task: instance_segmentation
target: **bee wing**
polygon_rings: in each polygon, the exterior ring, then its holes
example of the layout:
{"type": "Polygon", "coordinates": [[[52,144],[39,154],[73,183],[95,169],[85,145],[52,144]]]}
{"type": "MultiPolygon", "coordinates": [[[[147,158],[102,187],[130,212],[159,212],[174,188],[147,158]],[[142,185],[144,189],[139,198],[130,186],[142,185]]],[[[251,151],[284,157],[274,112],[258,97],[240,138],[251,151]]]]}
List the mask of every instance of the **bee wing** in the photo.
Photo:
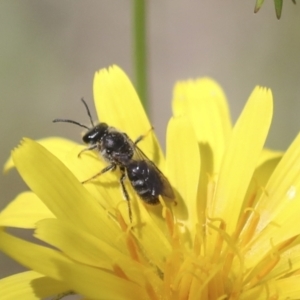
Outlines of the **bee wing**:
{"type": "Polygon", "coordinates": [[[170,199],[174,199],[175,197],[173,190],[169,181],[165,176],[157,167],[153,162],[149,160],[147,163],[149,168],[152,168],[154,172],[156,178],[154,179],[158,182],[160,182],[161,190],[159,194],[162,196],[164,196],[170,199]]]}
{"type": "Polygon", "coordinates": [[[151,179],[155,185],[160,187],[160,189],[159,194],[166,197],[170,199],[174,199],[175,197],[173,190],[169,181],[165,176],[158,168],[153,161],[150,160],[146,155],[139,147],[135,146],[134,160],[135,159],[141,161],[141,160],[145,161],[149,169],[150,169],[150,173],[152,174],[151,179]]]}
{"type": "Polygon", "coordinates": [[[141,161],[150,161],[150,160],[146,155],[138,146],[133,143],[134,154],[132,159],[134,160],[141,161]]]}

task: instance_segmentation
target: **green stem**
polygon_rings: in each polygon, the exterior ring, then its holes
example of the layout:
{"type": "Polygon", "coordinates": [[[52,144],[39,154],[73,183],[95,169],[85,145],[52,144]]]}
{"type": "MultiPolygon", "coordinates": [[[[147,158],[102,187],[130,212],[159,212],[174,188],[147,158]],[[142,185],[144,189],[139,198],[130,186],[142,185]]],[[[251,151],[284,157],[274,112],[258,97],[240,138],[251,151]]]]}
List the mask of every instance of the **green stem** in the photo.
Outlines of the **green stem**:
{"type": "Polygon", "coordinates": [[[147,95],[148,91],[147,88],[147,69],[146,46],[146,7],[145,0],[134,0],[133,15],[133,29],[134,35],[133,40],[133,53],[134,57],[133,57],[135,73],[135,77],[136,87],[138,94],[145,109],[147,112],[148,106],[148,102],[147,104],[148,99],[147,95]]]}

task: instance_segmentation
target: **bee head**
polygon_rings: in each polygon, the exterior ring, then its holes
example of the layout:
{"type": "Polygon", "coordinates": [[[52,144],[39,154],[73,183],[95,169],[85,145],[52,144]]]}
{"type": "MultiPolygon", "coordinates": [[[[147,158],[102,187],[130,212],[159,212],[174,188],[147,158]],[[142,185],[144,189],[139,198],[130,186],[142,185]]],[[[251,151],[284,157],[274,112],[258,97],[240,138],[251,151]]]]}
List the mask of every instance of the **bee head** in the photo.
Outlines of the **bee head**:
{"type": "Polygon", "coordinates": [[[105,134],[107,134],[108,125],[105,123],[100,123],[90,129],[83,135],[82,139],[84,143],[89,144],[95,144],[100,141],[105,134]]]}

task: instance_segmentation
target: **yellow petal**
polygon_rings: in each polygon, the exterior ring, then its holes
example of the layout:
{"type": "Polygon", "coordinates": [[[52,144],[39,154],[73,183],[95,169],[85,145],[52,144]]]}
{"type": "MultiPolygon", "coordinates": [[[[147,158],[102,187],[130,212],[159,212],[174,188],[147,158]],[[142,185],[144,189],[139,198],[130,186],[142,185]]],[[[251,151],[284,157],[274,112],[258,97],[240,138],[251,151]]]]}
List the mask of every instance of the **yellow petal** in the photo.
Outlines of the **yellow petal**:
{"type": "MultiPolygon", "coordinates": [[[[91,151],[84,153],[78,158],[78,154],[86,147],[82,145],[79,145],[69,140],[61,138],[52,138],[48,138],[35,141],[43,146],[68,167],[80,182],[90,178],[96,174],[106,166],[104,162],[95,151],[91,151]]],[[[110,207],[115,207],[122,197],[118,187],[119,187],[118,181],[119,179],[116,175],[109,172],[100,178],[96,178],[93,182],[88,182],[85,186],[96,198],[102,206],[112,205],[110,207]],[[113,199],[112,203],[107,203],[105,199],[113,199]],[[115,197],[116,188],[118,188],[118,197],[115,197]],[[105,197],[99,197],[99,194],[105,195],[105,197]],[[107,188],[114,185],[114,188],[107,188]],[[114,199],[120,199],[115,202],[114,199]]],[[[7,171],[15,166],[12,157],[10,157],[5,165],[4,171],[7,171]]]]}
{"type": "Polygon", "coordinates": [[[1,279],[0,282],[1,300],[13,300],[17,299],[28,300],[38,300],[61,293],[69,289],[67,287],[64,283],[52,279],[34,271],[27,271],[1,279]]]}
{"type": "Polygon", "coordinates": [[[85,265],[76,264],[57,251],[52,249],[30,243],[10,235],[0,230],[0,249],[14,259],[26,266],[50,277],[54,279],[66,282],[70,289],[93,299],[132,299],[132,295],[139,295],[139,299],[149,299],[145,293],[145,289],[134,283],[118,277],[102,269],[89,267],[85,265]],[[102,293],[99,295],[99,290],[102,293]]]}
{"type": "MultiPolygon", "coordinates": [[[[251,251],[246,255],[248,260],[249,265],[255,264],[257,260],[272,248],[272,245],[276,245],[281,242],[300,233],[300,220],[298,211],[300,203],[300,158],[299,154],[300,144],[300,133],[287,151],[276,168],[266,186],[265,191],[261,196],[255,208],[255,212],[260,216],[259,221],[251,243],[251,251]]],[[[248,224],[252,223],[250,217],[248,224]]]]}
{"type": "Polygon", "coordinates": [[[37,245],[15,237],[3,231],[4,229],[0,227],[0,248],[2,252],[3,252],[24,266],[28,268],[50,277],[57,280],[63,280],[63,275],[58,270],[58,264],[55,262],[61,262],[74,263],[65,256],[65,255],[53,249],[48,248],[43,246],[37,245]]]}
{"type": "Polygon", "coordinates": [[[274,268],[269,274],[266,278],[268,280],[272,280],[273,278],[277,278],[284,277],[285,274],[291,274],[296,271],[299,272],[300,266],[300,236],[296,237],[298,238],[291,238],[292,242],[280,251],[278,254],[280,254],[280,259],[277,264],[274,268]]]}
{"type": "Polygon", "coordinates": [[[262,165],[263,164],[267,161],[273,160],[274,159],[278,159],[282,158],[282,157],[284,153],[281,151],[276,151],[264,148],[259,158],[258,166],[262,165]]]}
{"type": "Polygon", "coordinates": [[[87,265],[108,270],[112,270],[112,266],[119,265],[122,267],[127,276],[131,280],[140,284],[143,284],[143,280],[140,276],[141,272],[149,272],[149,269],[138,262],[132,259],[127,250],[126,244],[119,248],[113,247],[94,237],[88,233],[73,227],[65,222],[58,220],[44,220],[38,223],[35,233],[36,237],[50,245],[60,250],[67,256],[77,262],[87,265]],[[74,241],[80,241],[75,248],[74,245],[74,241]]]}
{"type": "Polygon", "coordinates": [[[200,155],[197,140],[192,126],[186,116],[179,117],[173,117],[169,122],[167,132],[167,158],[166,165],[168,177],[172,185],[176,188],[177,198],[177,205],[173,209],[178,219],[186,223],[187,227],[191,230],[195,230],[194,224],[198,224],[198,212],[200,203],[197,203],[197,196],[200,171],[200,155]]]}
{"type": "Polygon", "coordinates": [[[111,274],[100,269],[93,268],[83,265],[73,265],[64,263],[60,265],[60,272],[65,275],[66,282],[70,285],[74,287],[78,293],[88,297],[92,299],[98,300],[105,299],[120,299],[129,300],[133,299],[134,295],[138,295],[138,299],[145,300],[149,300],[149,297],[146,292],[146,288],[128,280],[121,278],[115,276],[111,274]]]}
{"type": "MultiPolygon", "coordinates": [[[[70,150],[77,146],[77,144],[69,140],[61,138],[55,137],[50,137],[52,138],[47,138],[39,140],[37,142],[44,146],[48,150],[55,155],[60,158],[63,158],[67,156],[70,150]]],[[[14,163],[12,157],[10,156],[4,166],[4,172],[6,172],[10,170],[10,169],[14,167],[14,163]]]]}
{"type": "Polygon", "coordinates": [[[128,134],[133,141],[142,135],[148,134],[147,135],[138,145],[146,154],[152,160],[162,169],[164,161],[162,151],[158,143],[156,136],[152,130],[148,135],[149,131],[152,127],[143,108],[138,96],[132,84],[124,71],[117,66],[113,66],[108,69],[103,69],[95,74],[93,87],[94,91],[94,96],[97,113],[101,122],[105,122],[110,126],[115,127],[128,134]]]}
{"type": "Polygon", "coordinates": [[[227,230],[230,234],[234,231],[248,186],[260,156],[270,125],[273,111],[271,91],[266,89],[257,87],[255,88],[235,126],[228,146],[225,152],[217,182],[214,199],[211,202],[208,211],[209,216],[215,218],[219,218],[226,220],[227,230]]]}
{"type": "MultiPolygon", "coordinates": [[[[86,180],[98,173],[107,165],[99,155],[97,152],[93,151],[85,152],[79,158],[78,155],[86,146],[80,145],[66,139],[58,138],[49,138],[36,141],[43,146],[63,163],[75,176],[81,182],[86,180]]],[[[119,181],[120,175],[117,173],[108,172],[102,176],[95,179],[85,184],[85,186],[88,190],[103,207],[115,208],[119,202],[123,201],[122,192],[121,194],[119,181]],[[99,197],[99,195],[103,195],[103,197],[99,197]],[[109,199],[109,202],[106,200],[109,199]]]]}
{"type": "Polygon", "coordinates": [[[240,300],[250,300],[255,299],[259,300],[272,299],[300,299],[300,284],[299,286],[300,275],[294,275],[296,276],[291,276],[267,283],[266,284],[249,290],[241,294],[240,300]]]}
{"type": "Polygon", "coordinates": [[[65,274],[69,274],[66,278],[66,282],[70,285],[76,287],[76,292],[91,298],[92,299],[125,299],[131,300],[133,296],[137,299],[149,299],[151,298],[147,295],[146,288],[128,280],[123,279],[113,275],[100,269],[92,268],[87,266],[81,265],[76,266],[69,264],[64,263],[60,265],[60,271],[65,274]]]}
{"type": "Polygon", "coordinates": [[[280,295],[280,299],[300,299],[300,284],[299,286],[300,275],[296,275],[294,276],[289,276],[289,277],[278,280],[274,286],[273,292],[274,296],[280,295]]]}
{"type": "Polygon", "coordinates": [[[208,144],[212,150],[213,154],[213,174],[219,171],[225,148],[228,142],[231,132],[231,122],[225,94],[219,85],[213,80],[209,78],[202,78],[202,79],[186,81],[177,83],[174,90],[173,110],[175,114],[188,114],[190,117],[199,143],[208,144]]]}
{"type": "MultiPolygon", "coordinates": [[[[69,140],[61,138],[49,138],[36,141],[43,146],[55,156],[69,169],[70,169],[77,179],[82,182],[92,177],[103,169],[107,165],[99,156],[95,151],[91,151],[84,153],[78,158],[78,154],[85,148],[85,146],[77,144],[69,140]]],[[[119,186],[119,177],[117,173],[108,172],[104,175],[84,185],[88,190],[103,207],[107,207],[111,209],[115,208],[123,199],[119,186]],[[103,195],[103,197],[99,197],[99,195],[103,195]],[[110,199],[109,203],[106,199],[110,199]]],[[[15,166],[11,156],[5,165],[5,171],[6,171],[15,166]]]]}
{"type": "Polygon", "coordinates": [[[132,84],[124,71],[117,66],[113,66],[108,69],[102,69],[95,74],[93,86],[95,103],[100,122],[106,122],[110,125],[123,129],[133,135],[136,133],[136,138],[141,134],[140,130],[146,132],[151,128],[149,121],[136,92],[132,84]]]}
{"type": "Polygon", "coordinates": [[[115,238],[120,230],[109,220],[105,211],[87,191],[68,169],[54,156],[43,147],[37,143],[28,139],[24,139],[22,144],[13,151],[13,158],[16,166],[23,179],[31,189],[45,204],[58,219],[62,219],[72,224],[76,227],[80,227],[88,231],[92,234],[106,241],[118,244],[115,238]],[[103,225],[107,229],[103,231],[103,225]]]}
{"type": "MultiPolygon", "coordinates": [[[[272,151],[268,149],[263,149],[263,150],[259,158],[259,159],[255,172],[254,172],[250,186],[252,185],[256,191],[259,189],[264,189],[270,177],[283,156],[283,153],[278,151],[272,151]]],[[[246,195],[245,199],[249,198],[246,195]]]]}
{"type": "Polygon", "coordinates": [[[47,218],[55,218],[54,214],[50,211],[47,207],[34,193],[30,192],[23,192],[17,196],[14,200],[7,205],[7,207],[2,210],[0,214],[0,226],[16,227],[23,228],[34,228],[36,223],[40,220],[47,218]]]}
{"type": "MultiPolygon", "coordinates": [[[[32,140],[25,139],[21,145],[13,153],[13,158],[19,172],[27,184],[57,218],[70,223],[74,228],[78,228],[86,231],[105,242],[118,248],[125,247],[119,238],[120,230],[118,226],[109,218],[107,213],[88,192],[86,189],[60,161],[40,145],[32,140]]],[[[133,210],[135,221],[139,220],[140,226],[136,230],[138,237],[149,252],[153,248],[156,250],[150,255],[158,264],[162,264],[163,259],[170,249],[169,242],[157,225],[151,222],[151,218],[140,200],[135,200],[138,206],[137,213],[133,206],[133,210]],[[156,240],[155,247],[152,240],[156,240]]],[[[122,211],[128,216],[127,205],[125,201],[120,198],[120,192],[117,190],[117,202],[123,201],[122,211]]],[[[105,197],[106,194],[102,195],[100,194],[96,197],[105,197]]],[[[103,189],[108,189],[106,185],[103,189]]],[[[119,188],[119,182],[116,183],[119,188]]]]}
{"type": "MultiPolygon", "coordinates": [[[[258,199],[259,192],[263,191],[269,179],[282,157],[282,152],[275,152],[267,150],[262,152],[259,161],[258,166],[253,174],[252,178],[247,191],[241,211],[242,212],[249,207],[249,200],[251,201],[254,196],[254,199],[258,199]]],[[[255,204],[256,203],[252,203],[251,207],[255,204]]]]}
{"type": "Polygon", "coordinates": [[[114,262],[121,257],[126,258],[131,261],[131,260],[127,252],[125,242],[122,248],[118,249],[109,245],[101,240],[94,237],[87,232],[73,226],[61,220],[54,219],[42,220],[37,224],[37,228],[34,235],[39,239],[57,248],[76,261],[96,267],[104,267],[110,269],[114,262]],[[75,248],[74,245],[74,241],[80,241],[75,248]],[[127,254],[126,257],[122,252],[127,254]]]}

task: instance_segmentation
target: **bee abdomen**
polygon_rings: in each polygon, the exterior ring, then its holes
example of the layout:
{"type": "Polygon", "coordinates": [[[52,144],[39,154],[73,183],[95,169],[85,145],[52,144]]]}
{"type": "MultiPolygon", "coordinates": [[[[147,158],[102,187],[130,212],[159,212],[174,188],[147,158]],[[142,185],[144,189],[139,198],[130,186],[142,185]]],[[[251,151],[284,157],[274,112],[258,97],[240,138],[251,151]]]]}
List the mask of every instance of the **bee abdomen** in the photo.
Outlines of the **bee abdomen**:
{"type": "Polygon", "coordinates": [[[127,172],[128,178],[132,186],[141,199],[148,204],[154,205],[159,203],[158,197],[160,193],[160,184],[156,181],[151,180],[151,175],[152,175],[149,171],[148,165],[143,161],[131,161],[127,168],[127,172]]]}

